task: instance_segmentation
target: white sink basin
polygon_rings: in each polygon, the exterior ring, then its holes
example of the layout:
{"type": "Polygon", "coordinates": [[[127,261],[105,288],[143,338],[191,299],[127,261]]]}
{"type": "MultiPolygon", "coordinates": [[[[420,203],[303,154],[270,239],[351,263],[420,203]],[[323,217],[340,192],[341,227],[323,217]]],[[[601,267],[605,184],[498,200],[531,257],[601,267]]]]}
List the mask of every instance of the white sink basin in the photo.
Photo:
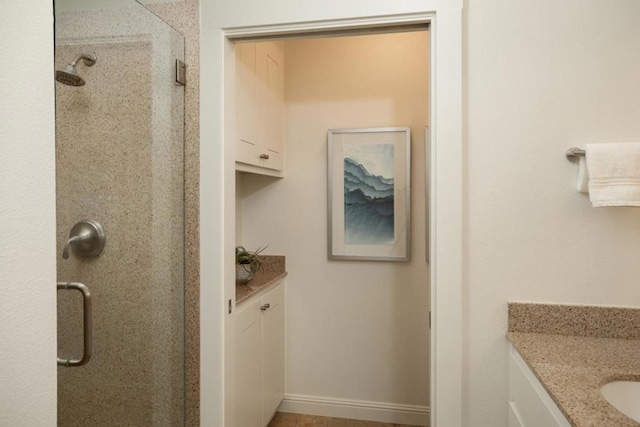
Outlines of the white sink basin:
{"type": "Polygon", "coordinates": [[[602,394],[609,403],[621,412],[627,416],[640,423],[640,382],[632,381],[616,381],[605,384],[600,390],[602,394]]]}

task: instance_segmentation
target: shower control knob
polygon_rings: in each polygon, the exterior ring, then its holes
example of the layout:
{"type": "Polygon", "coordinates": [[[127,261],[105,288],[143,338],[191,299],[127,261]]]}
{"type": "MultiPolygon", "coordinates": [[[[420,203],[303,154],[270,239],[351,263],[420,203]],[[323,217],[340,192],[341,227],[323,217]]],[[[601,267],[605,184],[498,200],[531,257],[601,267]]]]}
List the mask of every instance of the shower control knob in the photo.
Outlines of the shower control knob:
{"type": "Polygon", "coordinates": [[[92,220],[82,220],[73,226],[70,232],[68,240],[65,245],[62,256],[65,260],[69,258],[70,249],[79,257],[96,257],[100,255],[104,248],[106,241],[106,236],[103,228],[101,224],[92,220]]]}

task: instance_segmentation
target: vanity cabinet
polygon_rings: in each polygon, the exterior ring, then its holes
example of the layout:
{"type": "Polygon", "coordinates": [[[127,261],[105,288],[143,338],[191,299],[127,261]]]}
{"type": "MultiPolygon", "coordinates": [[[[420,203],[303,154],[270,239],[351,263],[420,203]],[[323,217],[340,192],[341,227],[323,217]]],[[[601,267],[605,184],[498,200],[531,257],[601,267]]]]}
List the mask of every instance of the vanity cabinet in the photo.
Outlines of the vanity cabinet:
{"type": "Polygon", "coordinates": [[[284,396],[284,283],[280,282],[262,294],[251,297],[238,306],[236,314],[236,419],[238,427],[266,427],[272,418],[284,396]]]}
{"type": "Polygon", "coordinates": [[[553,401],[535,375],[530,369],[514,347],[510,344],[509,367],[509,427],[570,427],[570,424],[560,410],[553,401]]]}
{"type": "Polygon", "coordinates": [[[284,42],[238,42],[236,48],[236,170],[282,177],[284,163],[284,42]]]}

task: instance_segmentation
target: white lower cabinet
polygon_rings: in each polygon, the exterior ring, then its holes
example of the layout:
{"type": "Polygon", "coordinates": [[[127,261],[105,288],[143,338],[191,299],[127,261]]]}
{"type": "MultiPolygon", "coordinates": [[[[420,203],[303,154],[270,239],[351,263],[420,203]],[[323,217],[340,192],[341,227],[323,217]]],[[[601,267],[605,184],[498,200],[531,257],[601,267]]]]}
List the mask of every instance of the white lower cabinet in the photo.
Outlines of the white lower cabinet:
{"type": "Polygon", "coordinates": [[[284,396],[284,284],[280,282],[264,294],[249,298],[239,306],[236,316],[236,414],[237,427],[265,427],[272,418],[284,396]]]}
{"type": "Polygon", "coordinates": [[[263,297],[263,304],[270,304],[269,308],[263,312],[262,332],[263,346],[262,350],[263,360],[262,413],[263,425],[267,425],[275,413],[284,396],[284,384],[285,376],[284,367],[285,355],[284,308],[284,285],[280,284],[263,297]]]}
{"type": "Polygon", "coordinates": [[[509,427],[570,427],[570,424],[548,394],[542,385],[512,345],[510,345],[509,370],[509,427]]]}

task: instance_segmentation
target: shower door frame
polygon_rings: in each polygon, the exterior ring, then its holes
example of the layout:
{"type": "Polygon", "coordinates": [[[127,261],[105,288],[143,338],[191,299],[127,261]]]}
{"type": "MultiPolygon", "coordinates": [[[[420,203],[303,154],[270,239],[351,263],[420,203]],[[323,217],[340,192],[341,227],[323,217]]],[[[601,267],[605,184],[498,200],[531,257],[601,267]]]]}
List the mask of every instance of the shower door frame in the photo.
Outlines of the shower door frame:
{"type": "Polygon", "coordinates": [[[462,427],[462,253],[462,1],[429,0],[421,2],[412,13],[381,13],[378,17],[363,3],[360,8],[343,8],[344,19],[340,18],[340,6],[335,6],[332,17],[322,20],[287,19],[285,9],[270,4],[269,8],[277,12],[268,26],[253,24],[258,13],[248,14],[229,5],[223,14],[214,2],[201,4],[201,75],[210,77],[201,81],[200,217],[201,221],[201,360],[211,361],[209,365],[201,364],[201,401],[214,404],[201,406],[201,425],[233,425],[235,367],[233,363],[234,339],[234,318],[226,307],[232,307],[235,293],[231,256],[236,236],[227,230],[235,230],[234,205],[234,142],[235,104],[233,79],[235,64],[234,40],[240,39],[378,27],[383,26],[428,23],[430,32],[430,115],[431,139],[429,192],[430,212],[429,232],[431,276],[431,339],[430,414],[432,427],[462,427]]]}

